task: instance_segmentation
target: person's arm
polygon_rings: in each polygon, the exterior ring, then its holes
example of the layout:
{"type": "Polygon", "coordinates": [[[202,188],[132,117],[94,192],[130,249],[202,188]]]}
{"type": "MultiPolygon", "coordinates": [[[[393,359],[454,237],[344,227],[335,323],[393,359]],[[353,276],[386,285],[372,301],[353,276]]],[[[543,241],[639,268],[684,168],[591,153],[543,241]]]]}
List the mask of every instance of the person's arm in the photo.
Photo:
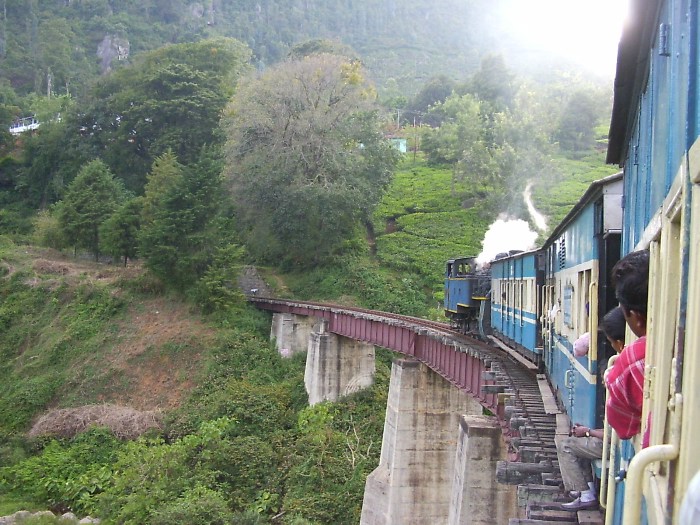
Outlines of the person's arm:
{"type": "Polygon", "coordinates": [[[604,433],[604,429],[593,429],[581,425],[575,424],[572,430],[572,434],[577,437],[595,437],[603,440],[604,433]]]}

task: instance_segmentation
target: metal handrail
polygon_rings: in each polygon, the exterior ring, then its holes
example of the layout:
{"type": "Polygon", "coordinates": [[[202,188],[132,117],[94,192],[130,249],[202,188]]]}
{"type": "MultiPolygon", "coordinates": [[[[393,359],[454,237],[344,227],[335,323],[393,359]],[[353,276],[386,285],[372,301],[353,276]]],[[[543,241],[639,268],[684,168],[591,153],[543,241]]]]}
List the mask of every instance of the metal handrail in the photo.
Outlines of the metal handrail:
{"type": "Polygon", "coordinates": [[[652,463],[662,461],[668,461],[676,459],[679,455],[681,427],[682,397],[681,393],[676,393],[669,403],[669,408],[672,412],[670,435],[670,443],[648,447],[635,454],[628,467],[623,517],[622,525],[639,525],[641,516],[641,504],[643,496],[643,485],[645,469],[652,463]]]}
{"type": "MultiPolygon", "coordinates": [[[[615,486],[614,479],[614,470],[616,448],[619,442],[619,438],[613,429],[609,425],[607,417],[607,406],[608,392],[606,387],[606,401],[605,406],[604,429],[601,476],[601,482],[599,498],[601,507],[605,509],[610,498],[614,499],[615,486]],[[612,464],[612,470],[608,467],[612,464]]],[[[617,354],[609,358],[606,371],[611,369],[618,356],[617,354]]],[[[609,525],[608,519],[606,515],[606,525],[609,525]]]]}

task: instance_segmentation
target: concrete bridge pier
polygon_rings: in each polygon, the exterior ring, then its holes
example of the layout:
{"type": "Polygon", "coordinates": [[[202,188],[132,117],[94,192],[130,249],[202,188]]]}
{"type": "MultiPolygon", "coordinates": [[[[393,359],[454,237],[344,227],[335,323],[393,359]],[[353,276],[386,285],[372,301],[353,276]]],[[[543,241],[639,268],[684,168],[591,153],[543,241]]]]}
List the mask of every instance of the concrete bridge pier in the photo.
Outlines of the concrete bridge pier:
{"type": "Polygon", "coordinates": [[[510,517],[518,515],[515,487],[496,482],[496,464],[499,459],[505,458],[506,452],[500,426],[496,417],[480,416],[461,416],[456,456],[451,500],[447,525],[498,525],[508,523],[510,517]]]}
{"type": "Polygon", "coordinates": [[[322,320],[309,335],[307,356],[304,381],[309,398],[309,404],[313,405],[325,400],[334,401],[344,396],[368,387],[373,384],[375,371],[375,350],[374,345],[351,339],[328,332],[326,322],[322,320]]]}
{"type": "Polygon", "coordinates": [[[367,477],[360,525],[417,525],[447,523],[450,508],[461,414],[482,414],[482,406],[470,396],[460,391],[425,365],[414,360],[400,359],[393,362],[379,467],[367,477]]]}
{"type": "Polygon", "coordinates": [[[277,351],[284,356],[288,357],[296,353],[307,351],[310,336],[315,324],[319,321],[315,318],[310,316],[303,316],[286,313],[273,313],[270,338],[275,340],[277,351]]]}

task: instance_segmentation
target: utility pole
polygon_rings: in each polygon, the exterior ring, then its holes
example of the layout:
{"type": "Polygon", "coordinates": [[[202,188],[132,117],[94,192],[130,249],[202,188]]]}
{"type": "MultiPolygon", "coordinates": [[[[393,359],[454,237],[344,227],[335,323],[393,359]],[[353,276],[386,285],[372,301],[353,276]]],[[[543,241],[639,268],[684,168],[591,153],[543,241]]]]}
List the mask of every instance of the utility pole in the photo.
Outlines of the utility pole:
{"type": "Polygon", "coordinates": [[[413,161],[415,165],[415,161],[416,163],[417,147],[418,137],[416,125],[416,119],[415,114],[413,120],[414,136],[414,144],[413,161]]]}

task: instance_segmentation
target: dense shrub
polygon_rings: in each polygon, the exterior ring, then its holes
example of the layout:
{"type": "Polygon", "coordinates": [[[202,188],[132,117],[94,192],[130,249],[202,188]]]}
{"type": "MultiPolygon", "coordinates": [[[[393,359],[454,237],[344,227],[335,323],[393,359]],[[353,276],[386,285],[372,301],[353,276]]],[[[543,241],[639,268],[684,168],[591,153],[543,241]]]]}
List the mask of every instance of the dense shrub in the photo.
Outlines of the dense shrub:
{"type": "Polygon", "coordinates": [[[111,483],[113,474],[111,465],[115,458],[116,452],[121,445],[109,431],[102,429],[93,429],[71,441],[65,442],[53,440],[37,455],[21,461],[11,466],[0,469],[0,493],[19,495],[37,502],[45,502],[54,509],[61,511],[70,510],[87,514],[96,512],[96,497],[111,483]]]}

